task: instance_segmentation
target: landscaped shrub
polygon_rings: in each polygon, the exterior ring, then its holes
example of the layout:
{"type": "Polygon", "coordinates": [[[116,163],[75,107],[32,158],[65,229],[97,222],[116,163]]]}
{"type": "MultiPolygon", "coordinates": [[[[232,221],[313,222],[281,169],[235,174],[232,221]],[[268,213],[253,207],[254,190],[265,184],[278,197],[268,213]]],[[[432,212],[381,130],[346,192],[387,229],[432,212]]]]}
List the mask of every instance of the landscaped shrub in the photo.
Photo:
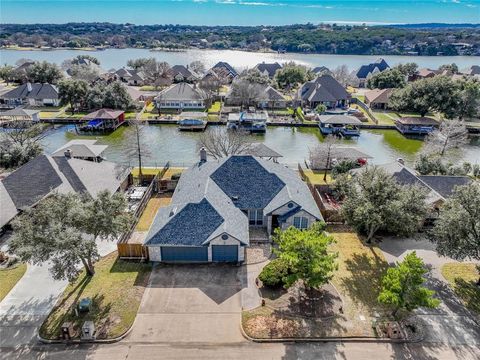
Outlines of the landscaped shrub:
{"type": "Polygon", "coordinates": [[[273,260],[263,268],[262,272],[260,273],[259,278],[265,286],[276,287],[280,286],[284,284],[283,278],[288,275],[289,271],[288,266],[282,259],[278,258],[273,260]]]}

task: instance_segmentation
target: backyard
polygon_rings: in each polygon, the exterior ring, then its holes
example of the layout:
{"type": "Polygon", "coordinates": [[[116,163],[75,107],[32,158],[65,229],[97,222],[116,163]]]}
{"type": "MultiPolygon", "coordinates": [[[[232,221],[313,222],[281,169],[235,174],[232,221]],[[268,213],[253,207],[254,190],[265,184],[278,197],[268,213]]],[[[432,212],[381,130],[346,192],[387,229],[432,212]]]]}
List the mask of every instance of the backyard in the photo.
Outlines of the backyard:
{"type": "Polygon", "coordinates": [[[265,298],[265,306],[248,311],[244,311],[242,315],[242,325],[246,333],[253,338],[266,338],[341,337],[354,336],[376,337],[371,323],[376,319],[381,318],[384,314],[384,309],[376,302],[380,287],[380,280],[388,267],[387,263],[380,249],[375,246],[366,246],[355,232],[344,226],[335,226],[328,229],[337,241],[330,250],[338,253],[338,269],[335,273],[332,282],[323,287],[317,298],[321,299],[322,309],[318,309],[307,317],[304,313],[286,312],[285,309],[309,307],[307,303],[298,304],[299,301],[304,301],[302,296],[292,296],[299,293],[298,289],[289,290],[290,296],[285,296],[285,291],[280,290],[276,296],[269,290],[260,290],[265,298]],[[285,301],[291,302],[286,305],[285,301]]]}
{"type": "Polygon", "coordinates": [[[39,333],[43,338],[52,339],[59,339],[61,327],[64,322],[72,322],[74,326],[74,338],[80,336],[80,328],[84,321],[90,320],[94,322],[97,338],[102,339],[114,338],[123,334],[132,326],[152,268],[150,263],[127,262],[117,259],[117,252],[113,252],[98,261],[95,265],[95,275],[91,277],[82,272],[75,281],[68,286],[52,311],[42,325],[39,333]],[[76,316],[74,309],[82,298],[89,298],[93,301],[90,311],[76,316]]]}

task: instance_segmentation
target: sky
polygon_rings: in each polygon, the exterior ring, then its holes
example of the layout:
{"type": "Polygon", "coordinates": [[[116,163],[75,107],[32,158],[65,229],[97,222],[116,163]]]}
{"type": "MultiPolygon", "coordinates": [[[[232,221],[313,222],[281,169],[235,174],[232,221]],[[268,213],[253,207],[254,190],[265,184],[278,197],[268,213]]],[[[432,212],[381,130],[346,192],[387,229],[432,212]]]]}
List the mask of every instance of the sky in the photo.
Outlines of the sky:
{"type": "Polygon", "coordinates": [[[480,0],[406,0],[402,1],[374,0],[331,0],[327,1],[307,0],[126,0],[0,0],[0,23],[55,23],[78,22],[101,22],[145,24],[231,25],[279,25],[301,23],[319,23],[323,22],[383,24],[440,22],[445,23],[480,23],[480,0]]]}

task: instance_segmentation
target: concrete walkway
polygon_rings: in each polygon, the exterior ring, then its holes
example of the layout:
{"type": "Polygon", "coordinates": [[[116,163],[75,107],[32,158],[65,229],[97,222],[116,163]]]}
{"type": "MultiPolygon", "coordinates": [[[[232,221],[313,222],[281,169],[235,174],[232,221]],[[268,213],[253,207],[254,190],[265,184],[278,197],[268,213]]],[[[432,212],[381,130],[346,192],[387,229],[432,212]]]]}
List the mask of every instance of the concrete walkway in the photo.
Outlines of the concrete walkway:
{"type": "Polygon", "coordinates": [[[392,264],[403,260],[405,256],[413,251],[418,255],[431,270],[426,285],[431,289],[436,291],[436,295],[442,302],[438,309],[420,309],[416,312],[419,317],[425,324],[428,330],[426,336],[425,341],[431,343],[440,343],[454,345],[461,345],[480,346],[480,326],[476,322],[472,315],[455,295],[441,274],[441,267],[446,263],[456,262],[453,259],[440,256],[436,253],[434,244],[423,238],[410,238],[406,239],[385,237],[379,245],[387,261],[392,264]]]}
{"type": "MultiPolygon", "coordinates": [[[[68,284],[66,280],[57,281],[52,278],[48,269],[50,264],[46,263],[41,265],[29,265],[25,274],[15,286],[0,303],[0,347],[16,347],[35,342],[39,328],[54,306],[58,298],[62,293],[68,284]]],[[[116,250],[116,242],[98,241],[99,254],[103,256],[116,250]]],[[[4,244],[1,248],[5,249],[8,244],[4,244]]]]}

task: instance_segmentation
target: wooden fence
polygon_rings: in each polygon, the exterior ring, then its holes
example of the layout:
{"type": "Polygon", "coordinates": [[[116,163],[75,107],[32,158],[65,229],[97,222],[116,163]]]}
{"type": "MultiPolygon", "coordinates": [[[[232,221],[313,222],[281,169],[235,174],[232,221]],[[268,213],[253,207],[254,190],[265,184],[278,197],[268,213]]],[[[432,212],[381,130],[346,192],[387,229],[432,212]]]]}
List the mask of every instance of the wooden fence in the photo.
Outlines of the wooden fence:
{"type": "Polygon", "coordinates": [[[351,102],[356,104],[364,110],[376,124],[378,124],[378,120],[367,105],[359,99],[357,98],[352,98],[351,102]]]}
{"type": "Polygon", "coordinates": [[[156,174],[151,181],[134,214],[134,220],[128,231],[124,233],[118,241],[117,246],[119,257],[125,259],[148,259],[148,252],[146,247],[141,243],[128,243],[134,232],[138,222],[154,192],[158,192],[158,185],[159,181],[170,167],[170,163],[168,161],[163,169],[156,174]]]}

